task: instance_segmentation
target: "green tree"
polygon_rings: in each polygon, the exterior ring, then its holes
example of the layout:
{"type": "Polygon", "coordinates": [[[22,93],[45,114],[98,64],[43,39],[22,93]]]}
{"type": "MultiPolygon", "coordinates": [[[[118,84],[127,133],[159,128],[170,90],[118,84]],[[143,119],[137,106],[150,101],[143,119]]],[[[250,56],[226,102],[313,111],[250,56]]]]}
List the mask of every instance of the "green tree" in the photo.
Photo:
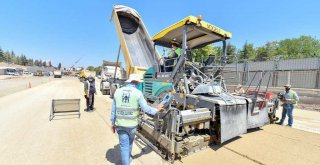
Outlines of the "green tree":
{"type": "MultiPolygon", "coordinates": [[[[99,67],[94,68],[94,72],[95,70],[97,74],[100,74],[103,68],[102,66],[97,66],[99,67]]],[[[119,68],[118,67],[118,69],[119,69],[119,68]]]]}
{"type": "Polygon", "coordinates": [[[88,65],[87,70],[92,71],[96,70],[95,69],[93,66],[89,66],[88,65]]]}
{"type": "Polygon", "coordinates": [[[61,63],[59,63],[57,67],[59,71],[61,68],[61,63]]]}
{"type": "Polygon", "coordinates": [[[226,51],[227,59],[227,63],[232,63],[236,62],[237,51],[236,46],[231,44],[232,43],[228,43],[227,46],[226,51]]]}
{"type": "Polygon", "coordinates": [[[239,56],[239,60],[251,60],[255,59],[256,55],[256,54],[253,44],[252,44],[245,42],[244,46],[243,47],[241,51],[240,49],[239,56]]]}
{"type": "Polygon", "coordinates": [[[33,59],[28,59],[28,61],[27,65],[29,66],[33,66],[34,64],[34,63],[33,59]]]}
{"type": "Polygon", "coordinates": [[[208,59],[209,55],[217,55],[218,51],[216,48],[211,45],[208,45],[202,48],[196,49],[195,48],[192,52],[193,56],[195,62],[199,62],[206,61],[208,59]]]}
{"type": "Polygon", "coordinates": [[[0,46],[0,62],[3,62],[4,60],[5,59],[3,50],[2,50],[0,46]]]}
{"type": "Polygon", "coordinates": [[[28,64],[28,60],[26,56],[24,55],[22,55],[22,60],[21,58],[22,64],[22,65],[27,66],[28,64]]]}
{"type": "Polygon", "coordinates": [[[8,63],[11,63],[12,61],[11,55],[9,51],[6,51],[4,54],[4,61],[8,63]]]}
{"type": "Polygon", "coordinates": [[[283,59],[288,59],[303,58],[316,57],[320,57],[320,41],[313,37],[309,36],[301,36],[298,38],[286,39],[279,41],[279,45],[277,51],[278,54],[282,56],[283,59]]]}
{"type": "Polygon", "coordinates": [[[255,61],[259,61],[274,60],[279,54],[277,50],[278,50],[279,46],[278,42],[277,41],[273,41],[271,42],[267,42],[264,46],[260,47],[257,47],[256,50],[256,54],[255,61]]]}

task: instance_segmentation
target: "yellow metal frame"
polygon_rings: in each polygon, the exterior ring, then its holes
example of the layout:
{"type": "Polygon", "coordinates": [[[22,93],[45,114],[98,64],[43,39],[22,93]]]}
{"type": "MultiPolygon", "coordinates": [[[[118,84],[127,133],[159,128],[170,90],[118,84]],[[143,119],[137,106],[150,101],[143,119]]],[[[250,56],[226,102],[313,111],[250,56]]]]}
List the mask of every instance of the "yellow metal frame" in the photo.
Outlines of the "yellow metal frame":
{"type": "Polygon", "coordinates": [[[173,30],[183,26],[187,24],[193,24],[210,31],[221,36],[228,38],[232,38],[232,34],[229,32],[222,30],[222,29],[207,22],[202,20],[200,22],[197,17],[193,16],[188,16],[177,23],[172,25],[169,27],[163,30],[154,36],[152,39],[154,41],[163,37],[168,33],[173,30]]]}

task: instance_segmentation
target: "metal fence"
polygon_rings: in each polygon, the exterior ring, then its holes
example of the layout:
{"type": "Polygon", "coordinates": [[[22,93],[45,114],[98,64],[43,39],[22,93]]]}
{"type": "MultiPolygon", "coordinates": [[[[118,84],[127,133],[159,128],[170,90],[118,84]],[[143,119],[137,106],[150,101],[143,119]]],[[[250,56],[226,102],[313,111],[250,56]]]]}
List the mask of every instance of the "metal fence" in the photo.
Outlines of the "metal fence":
{"type": "Polygon", "coordinates": [[[268,85],[274,87],[281,87],[287,83],[291,83],[292,87],[299,88],[303,88],[320,89],[320,58],[307,58],[305,59],[281,60],[268,61],[262,62],[257,62],[247,61],[242,63],[228,64],[226,65],[225,70],[223,74],[225,78],[226,83],[231,85],[235,85],[239,83],[246,85],[252,84],[253,85],[257,85],[262,78],[261,84],[264,86],[268,85]]]}

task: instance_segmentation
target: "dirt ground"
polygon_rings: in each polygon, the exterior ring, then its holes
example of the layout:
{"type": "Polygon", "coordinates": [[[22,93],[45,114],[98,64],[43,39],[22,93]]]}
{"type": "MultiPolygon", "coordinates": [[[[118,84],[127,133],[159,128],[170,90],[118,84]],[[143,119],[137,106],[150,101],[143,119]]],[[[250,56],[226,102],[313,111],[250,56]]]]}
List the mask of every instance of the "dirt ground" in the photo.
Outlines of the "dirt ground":
{"type": "Polygon", "coordinates": [[[29,82],[31,88],[48,82],[51,81],[56,80],[51,76],[52,77],[45,76],[41,77],[31,76],[12,76],[9,78],[3,78],[5,77],[4,75],[0,75],[0,97],[3,96],[4,96],[20,91],[24,90],[28,88],[29,88],[29,82]]]}
{"type": "MultiPolygon", "coordinates": [[[[0,160],[1,164],[98,164],[120,164],[120,154],[117,135],[110,132],[110,124],[111,100],[108,96],[102,95],[98,92],[95,101],[95,110],[92,112],[84,112],[85,105],[85,101],[83,97],[83,84],[74,78],[62,78],[28,89],[0,97],[0,136],[0,160]],[[62,99],[65,98],[81,98],[81,117],[73,116],[64,116],[56,117],[51,121],[49,121],[49,115],[52,99],[62,99]]],[[[320,164],[320,134],[308,132],[283,126],[275,125],[271,125],[260,128],[260,130],[253,130],[221,146],[217,145],[179,160],[174,164],[284,164],[320,164]]],[[[135,144],[133,148],[133,159],[132,164],[143,165],[156,164],[169,164],[148,147],[143,144],[140,140],[136,141],[145,149],[145,153],[135,144]]],[[[298,110],[294,112],[295,118],[295,123],[294,127],[301,129],[301,127],[312,128],[308,131],[314,130],[319,131],[320,125],[320,113],[308,114],[298,110]],[[310,127],[310,119],[313,123],[310,127]]]]}

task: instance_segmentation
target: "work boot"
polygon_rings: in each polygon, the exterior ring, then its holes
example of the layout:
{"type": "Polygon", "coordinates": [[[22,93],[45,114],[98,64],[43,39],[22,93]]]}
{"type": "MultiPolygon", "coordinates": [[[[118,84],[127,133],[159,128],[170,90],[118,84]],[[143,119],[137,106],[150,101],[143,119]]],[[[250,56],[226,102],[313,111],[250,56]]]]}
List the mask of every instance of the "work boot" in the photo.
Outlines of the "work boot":
{"type": "Polygon", "coordinates": [[[284,124],[282,122],[278,122],[275,124],[282,125],[284,124]]]}

